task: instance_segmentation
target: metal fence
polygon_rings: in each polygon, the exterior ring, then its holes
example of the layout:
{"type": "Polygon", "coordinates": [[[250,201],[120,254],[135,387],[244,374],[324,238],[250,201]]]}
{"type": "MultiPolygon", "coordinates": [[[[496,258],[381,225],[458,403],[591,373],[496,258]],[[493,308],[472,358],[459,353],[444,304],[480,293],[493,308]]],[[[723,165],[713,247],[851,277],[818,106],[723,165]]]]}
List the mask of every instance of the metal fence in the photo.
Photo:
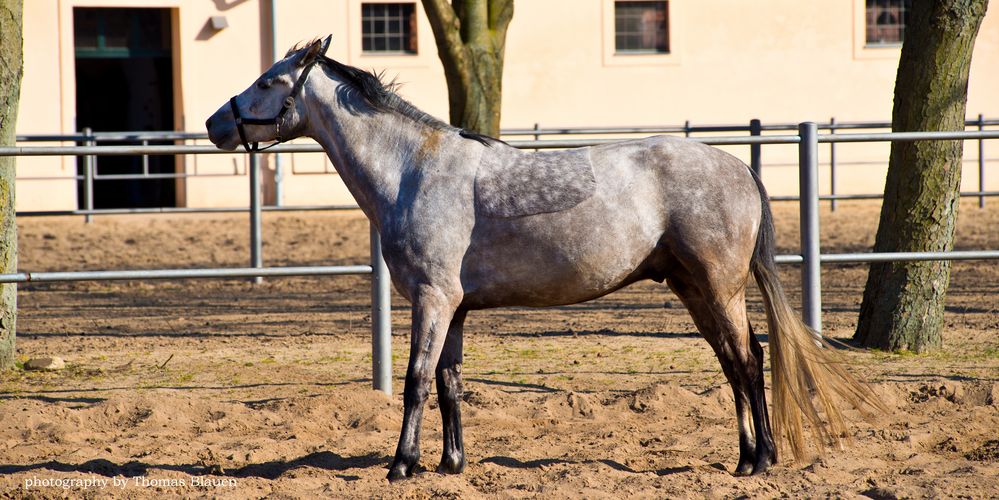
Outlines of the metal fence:
{"type": "MultiPolygon", "coordinates": [[[[821,280],[820,267],[822,263],[853,263],[898,261],[999,259],[999,250],[893,253],[820,254],[819,240],[818,147],[819,143],[943,140],[982,140],[999,138],[999,131],[984,131],[818,134],[818,124],[807,122],[798,125],[796,135],[784,135],[692,138],[709,145],[736,145],[797,144],[799,152],[800,254],[777,256],[778,263],[801,264],[802,307],[804,320],[817,331],[821,333],[821,280]]],[[[261,195],[259,154],[250,154],[249,168],[251,253],[249,268],[128,270],[108,271],[17,273],[0,275],[0,283],[55,281],[217,278],[253,277],[258,280],[266,276],[295,276],[371,274],[374,388],[391,393],[389,274],[381,256],[380,241],[375,229],[371,227],[371,264],[354,266],[263,267],[261,228],[261,195]]],[[[54,156],[126,155],[227,154],[211,146],[98,146],[8,147],[0,148],[0,156],[54,156]]],[[[561,140],[509,141],[511,146],[526,149],[560,149],[610,143],[616,139],[565,139],[561,140]]],[[[267,153],[323,151],[318,145],[280,145],[267,153]]]]}
{"type": "MultiPolygon", "coordinates": [[[[50,177],[18,177],[23,180],[46,180],[73,179],[82,182],[81,209],[20,212],[18,216],[84,215],[88,223],[92,215],[103,214],[213,212],[245,212],[245,208],[187,207],[94,209],[94,182],[107,180],[170,179],[243,176],[246,172],[222,173],[200,173],[196,171],[179,173],[154,173],[149,171],[149,154],[142,154],[142,172],[131,174],[100,174],[97,169],[95,155],[83,156],[80,173],[72,176],[50,177]]],[[[509,138],[527,136],[537,141],[543,138],[581,136],[638,136],[652,134],[682,134],[689,138],[696,134],[747,133],[752,137],[760,136],[765,132],[796,131],[799,125],[790,123],[763,124],[758,118],[746,124],[694,125],[688,120],[682,125],[634,127],[543,127],[536,123],[533,128],[511,128],[501,130],[501,137],[509,138]]],[[[95,132],[87,128],[77,134],[39,134],[18,136],[17,141],[22,143],[39,142],[74,142],[81,146],[118,145],[148,146],[152,143],[179,142],[187,145],[207,140],[207,133],[196,133],[169,131],[125,131],[95,132]]],[[[831,209],[835,212],[838,200],[880,199],[884,195],[879,193],[857,194],[837,194],[837,158],[836,141],[830,141],[828,153],[829,179],[829,193],[820,195],[820,200],[829,201],[831,209]]],[[[352,207],[331,205],[285,206],[282,202],[284,170],[283,162],[275,162],[274,188],[275,192],[275,204],[263,208],[267,211],[296,210],[332,210],[352,207]]],[[[961,192],[961,197],[978,197],[980,207],[984,207],[986,197],[999,196],[999,191],[985,191],[986,161],[983,139],[977,139],[977,157],[978,191],[961,192]]],[[[817,128],[833,134],[840,131],[891,129],[891,122],[869,121],[838,122],[834,117],[825,123],[817,123],[817,128]]],[[[750,167],[761,176],[764,164],[760,143],[748,143],[750,147],[750,167]]],[[[999,127],[999,119],[986,118],[980,113],[976,119],[965,120],[965,127],[983,131],[988,127],[999,127]]],[[[772,196],[773,201],[799,201],[798,196],[772,196]]],[[[335,174],[335,171],[326,170],[321,172],[290,172],[295,175],[335,174]]]]}

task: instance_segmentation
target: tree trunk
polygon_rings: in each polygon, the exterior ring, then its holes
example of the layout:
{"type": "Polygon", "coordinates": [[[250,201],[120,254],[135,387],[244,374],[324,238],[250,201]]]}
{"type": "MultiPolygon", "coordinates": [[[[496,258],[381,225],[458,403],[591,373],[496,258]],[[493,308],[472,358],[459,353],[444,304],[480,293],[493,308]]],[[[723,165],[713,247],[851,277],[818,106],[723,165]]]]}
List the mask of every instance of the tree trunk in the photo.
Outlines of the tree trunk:
{"type": "Polygon", "coordinates": [[[443,65],[448,88],[450,121],[452,125],[471,131],[495,137],[499,135],[501,106],[502,78],[506,32],[513,15],[513,0],[453,0],[450,4],[445,0],[423,0],[423,4],[434,33],[439,55],[443,65]]]}
{"type": "MultiPolygon", "coordinates": [[[[893,131],[964,131],[969,70],[975,39],[989,0],[913,1],[902,49],[894,92],[893,131]]],[[[947,251],[952,249],[958,209],[962,158],[962,141],[892,142],[884,199],[874,252],[947,251]]],[[[893,350],[927,351],[940,346],[943,326],[944,300],[949,283],[950,263],[945,261],[874,263],[870,267],[855,338],[864,346],[893,350]]]]}
{"type": "MultiPolygon", "coordinates": [[[[14,146],[21,78],[23,72],[22,55],[22,0],[0,0],[0,146],[14,146]]],[[[14,202],[15,186],[15,157],[0,157],[0,274],[15,273],[17,266],[17,238],[14,202]]],[[[15,357],[16,307],[16,284],[1,284],[0,289],[0,371],[14,367],[15,357]]]]}

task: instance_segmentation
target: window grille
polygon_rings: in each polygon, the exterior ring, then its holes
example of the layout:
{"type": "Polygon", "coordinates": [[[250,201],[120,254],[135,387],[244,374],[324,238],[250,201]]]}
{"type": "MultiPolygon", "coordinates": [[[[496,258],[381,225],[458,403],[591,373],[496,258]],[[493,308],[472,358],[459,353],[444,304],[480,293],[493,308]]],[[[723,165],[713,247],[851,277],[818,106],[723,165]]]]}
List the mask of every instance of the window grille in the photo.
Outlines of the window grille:
{"type": "Polygon", "coordinates": [[[615,1],[615,48],[617,53],[669,53],[668,18],[668,1],[615,1]]]}
{"type": "Polygon", "coordinates": [[[390,53],[417,54],[415,3],[362,3],[362,51],[370,53],[390,53]]]}
{"type": "Polygon", "coordinates": [[[866,44],[871,45],[896,45],[902,43],[911,5],[911,0],[866,0],[866,44]]]}

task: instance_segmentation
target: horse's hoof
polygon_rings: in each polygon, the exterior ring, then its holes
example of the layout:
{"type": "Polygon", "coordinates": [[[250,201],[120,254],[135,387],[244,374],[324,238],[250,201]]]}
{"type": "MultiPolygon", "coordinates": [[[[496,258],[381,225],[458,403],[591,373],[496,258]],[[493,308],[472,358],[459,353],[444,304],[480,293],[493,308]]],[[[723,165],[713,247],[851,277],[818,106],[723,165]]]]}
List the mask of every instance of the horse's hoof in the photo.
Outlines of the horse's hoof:
{"type": "Polygon", "coordinates": [[[418,468],[417,465],[407,466],[402,463],[392,465],[386,478],[391,482],[395,482],[411,478],[416,473],[418,468]]]}
{"type": "Polygon", "coordinates": [[[753,474],[754,468],[752,462],[748,461],[741,461],[733,473],[734,476],[741,477],[748,476],[753,474]]]}
{"type": "Polygon", "coordinates": [[[463,456],[459,459],[455,459],[443,458],[436,470],[437,473],[444,474],[459,474],[465,469],[466,462],[463,456]]]}
{"type": "Polygon", "coordinates": [[[403,480],[408,478],[402,468],[391,468],[386,478],[392,483],[403,480]]]}
{"type": "Polygon", "coordinates": [[[767,471],[774,462],[768,457],[758,460],[757,462],[753,467],[750,475],[758,475],[763,473],[767,471]]]}

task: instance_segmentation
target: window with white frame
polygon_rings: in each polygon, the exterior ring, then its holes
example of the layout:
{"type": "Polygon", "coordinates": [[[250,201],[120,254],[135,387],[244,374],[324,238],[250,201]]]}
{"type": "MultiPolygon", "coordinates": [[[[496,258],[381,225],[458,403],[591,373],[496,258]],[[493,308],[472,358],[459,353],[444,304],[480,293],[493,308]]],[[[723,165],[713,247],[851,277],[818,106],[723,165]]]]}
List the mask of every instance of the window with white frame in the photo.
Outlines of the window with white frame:
{"type": "Polygon", "coordinates": [[[894,46],[902,43],[911,5],[911,0],[866,0],[866,45],[879,45],[894,46]]]}
{"type": "Polygon", "coordinates": [[[362,3],[362,49],[363,53],[406,54],[417,54],[416,6],[414,2],[401,2],[399,3],[362,3]]]}
{"type": "Polygon", "coordinates": [[[668,1],[647,1],[615,1],[614,6],[615,34],[615,52],[621,54],[669,54],[668,10],[668,1]]]}

